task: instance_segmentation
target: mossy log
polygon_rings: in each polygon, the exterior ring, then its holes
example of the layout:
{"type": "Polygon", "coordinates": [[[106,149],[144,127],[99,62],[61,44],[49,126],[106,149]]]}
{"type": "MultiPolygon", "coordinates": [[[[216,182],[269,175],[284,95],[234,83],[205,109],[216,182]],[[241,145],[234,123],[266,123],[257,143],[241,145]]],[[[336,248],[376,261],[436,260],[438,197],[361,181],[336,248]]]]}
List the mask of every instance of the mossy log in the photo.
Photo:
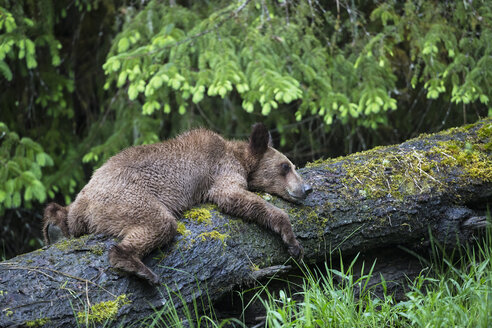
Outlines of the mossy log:
{"type": "MultiPolygon", "coordinates": [[[[455,245],[457,240],[462,243],[469,240],[473,230],[484,226],[486,208],[492,198],[492,119],[487,119],[477,123],[431,135],[424,135],[395,146],[382,147],[340,158],[317,161],[300,170],[301,175],[313,186],[314,191],[301,206],[267,195],[262,197],[290,213],[294,231],[305,249],[304,262],[322,262],[333,253],[352,254],[384,248],[393,249],[400,245],[411,248],[420,247],[429,241],[430,232],[441,244],[455,245]]],[[[113,324],[127,322],[138,325],[152,319],[156,309],[164,309],[168,306],[179,307],[201,297],[213,301],[236,286],[272,273],[271,267],[288,264],[289,260],[287,249],[278,236],[254,224],[222,214],[212,205],[204,205],[184,213],[179,226],[179,234],[172,243],[155,251],[144,260],[161,278],[162,285],[153,287],[135,277],[122,275],[109,267],[107,256],[108,250],[115,240],[102,236],[87,236],[77,239],[63,240],[53,245],[0,263],[0,326],[41,325],[63,327],[73,327],[77,319],[80,324],[101,325],[108,320],[114,320],[113,324]]]]}

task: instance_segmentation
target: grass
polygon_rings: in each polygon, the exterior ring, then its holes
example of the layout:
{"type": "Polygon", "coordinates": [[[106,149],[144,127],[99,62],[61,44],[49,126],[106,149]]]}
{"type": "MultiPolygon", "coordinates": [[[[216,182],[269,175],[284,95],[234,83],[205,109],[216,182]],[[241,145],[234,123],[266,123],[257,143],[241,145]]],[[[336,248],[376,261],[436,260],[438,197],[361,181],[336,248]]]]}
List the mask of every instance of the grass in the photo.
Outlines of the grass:
{"type": "Polygon", "coordinates": [[[372,275],[374,264],[370,269],[368,274],[362,275],[358,278],[354,278],[353,267],[357,261],[357,256],[345,270],[343,264],[340,270],[331,269],[325,262],[325,270],[318,270],[312,271],[304,268],[304,279],[301,291],[291,296],[280,290],[278,297],[269,294],[267,299],[263,301],[266,311],[266,323],[268,327],[392,327],[396,325],[399,319],[395,309],[393,297],[384,294],[384,299],[373,297],[371,292],[372,288],[368,288],[368,283],[372,275]]]}
{"type": "Polygon", "coordinates": [[[291,296],[282,291],[276,296],[270,294],[264,302],[267,312],[266,327],[448,327],[492,327],[492,234],[489,229],[483,240],[473,248],[469,247],[447,256],[444,249],[436,243],[432,243],[433,255],[428,265],[432,268],[428,274],[421,273],[415,280],[410,281],[406,295],[407,300],[397,303],[392,295],[388,294],[385,280],[381,282],[384,292],[382,297],[375,297],[372,291],[375,286],[368,288],[368,282],[372,274],[372,268],[368,273],[355,280],[353,269],[356,258],[347,269],[335,270],[326,266],[326,272],[305,270],[305,276],[302,291],[291,296]],[[356,294],[361,295],[357,299],[356,294]]]}
{"type": "MultiPolygon", "coordinates": [[[[213,304],[205,288],[205,295],[194,299],[190,306],[179,292],[173,292],[167,288],[167,296],[168,302],[161,309],[154,311],[156,312],[139,326],[152,327],[181,328],[220,328],[237,319],[227,319],[219,323],[216,317],[214,309],[210,304],[213,304]],[[177,311],[178,305],[183,311],[177,311]]],[[[197,292],[203,295],[199,284],[197,281],[197,292]]]]}
{"type": "Polygon", "coordinates": [[[413,327],[492,327],[492,235],[490,228],[484,238],[484,242],[477,244],[475,248],[469,247],[459,252],[458,256],[451,255],[447,257],[445,251],[438,244],[433,244],[433,264],[436,277],[419,277],[413,282],[411,291],[407,294],[408,300],[399,304],[401,314],[413,327]],[[453,262],[451,259],[458,257],[458,260],[453,262]]]}

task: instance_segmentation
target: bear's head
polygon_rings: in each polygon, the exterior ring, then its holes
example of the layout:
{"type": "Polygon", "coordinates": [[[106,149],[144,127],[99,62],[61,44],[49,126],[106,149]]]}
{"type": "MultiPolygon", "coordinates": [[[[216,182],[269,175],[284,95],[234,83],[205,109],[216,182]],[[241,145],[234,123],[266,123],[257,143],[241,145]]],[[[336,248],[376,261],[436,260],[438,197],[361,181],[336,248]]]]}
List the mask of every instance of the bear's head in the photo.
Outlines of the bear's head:
{"type": "Polygon", "coordinates": [[[264,191],[281,197],[289,201],[298,202],[306,198],[312,189],[309,185],[305,183],[298,173],[296,172],[295,167],[287,157],[272,147],[271,135],[265,126],[260,123],[254,124],[249,144],[249,151],[258,159],[258,163],[248,177],[248,188],[252,190],[264,191]]]}

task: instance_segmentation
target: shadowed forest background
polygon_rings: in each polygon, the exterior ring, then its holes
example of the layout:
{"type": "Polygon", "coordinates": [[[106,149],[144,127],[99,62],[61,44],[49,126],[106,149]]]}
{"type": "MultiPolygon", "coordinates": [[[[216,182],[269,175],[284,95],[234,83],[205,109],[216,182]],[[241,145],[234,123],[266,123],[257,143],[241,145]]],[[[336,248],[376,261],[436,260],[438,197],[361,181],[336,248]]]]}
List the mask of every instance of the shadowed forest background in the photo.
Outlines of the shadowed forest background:
{"type": "Polygon", "coordinates": [[[0,210],[1,226],[0,257],[6,258],[41,247],[40,230],[43,206],[51,199],[67,205],[89,179],[92,172],[108,158],[127,146],[157,142],[171,137],[191,127],[204,126],[231,138],[247,138],[254,122],[262,121],[272,130],[275,146],[300,166],[317,159],[338,156],[382,145],[394,144],[415,136],[469,123],[492,114],[489,101],[492,96],[492,1],[322,1],[254,0],[232,1],[0,0],[0,210]]]}

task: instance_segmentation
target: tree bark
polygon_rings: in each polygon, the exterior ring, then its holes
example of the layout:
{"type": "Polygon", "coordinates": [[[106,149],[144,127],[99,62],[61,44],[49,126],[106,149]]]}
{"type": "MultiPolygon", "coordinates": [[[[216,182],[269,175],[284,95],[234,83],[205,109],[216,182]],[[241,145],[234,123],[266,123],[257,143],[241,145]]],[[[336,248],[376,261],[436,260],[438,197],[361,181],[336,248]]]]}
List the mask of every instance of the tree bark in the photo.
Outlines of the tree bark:
{"type": "MultiPolygon", "coordinates": [[[[289,213],[295,233],[305,250],[304,261],[310,263],[324,261],[333,253],[352,254],[380,249],[395,249],[400,245],[411,248],[423,247],[429,242],[430,234],[440,243],[451,246],[468,241],[475,229],[485,226],[485,211],[492,198],[492,119],[487,119],[475,124],[430,135],[424,135],[395,146],[382,147],[344,157],[315,162],[300,170],[301,175],[312,185],[314,190],[303,204],[291,204],[271,195],[262,195],[266,199],[289,213]]],[[[154,251],[143,261],[161,277],[162,285],[153,287],[135,277],[122,275],[110,268],[107,257],[108,250],[115,240],[102,236],[85,236],[79,239],[63,240],[53,245],[0,263],[0,327],[16,326],[37,323],[60,327],[73,327],[76,321],[97,325],[112,319],[114,324],[144,322],[156,315],[155,311],[168,305],[178,308],[202,297],[206,301],[214,301],[237,285],[249,283],[275,271],[269,268],[276,266],[284,270],[290,259],[280,237],[256,225],[221,213],[212,205],[205,206],[186,212],[181,220],[180,233],[171,244],[154,251]],[[98,311],[105,306],[106,312],[98,311]]]]}

